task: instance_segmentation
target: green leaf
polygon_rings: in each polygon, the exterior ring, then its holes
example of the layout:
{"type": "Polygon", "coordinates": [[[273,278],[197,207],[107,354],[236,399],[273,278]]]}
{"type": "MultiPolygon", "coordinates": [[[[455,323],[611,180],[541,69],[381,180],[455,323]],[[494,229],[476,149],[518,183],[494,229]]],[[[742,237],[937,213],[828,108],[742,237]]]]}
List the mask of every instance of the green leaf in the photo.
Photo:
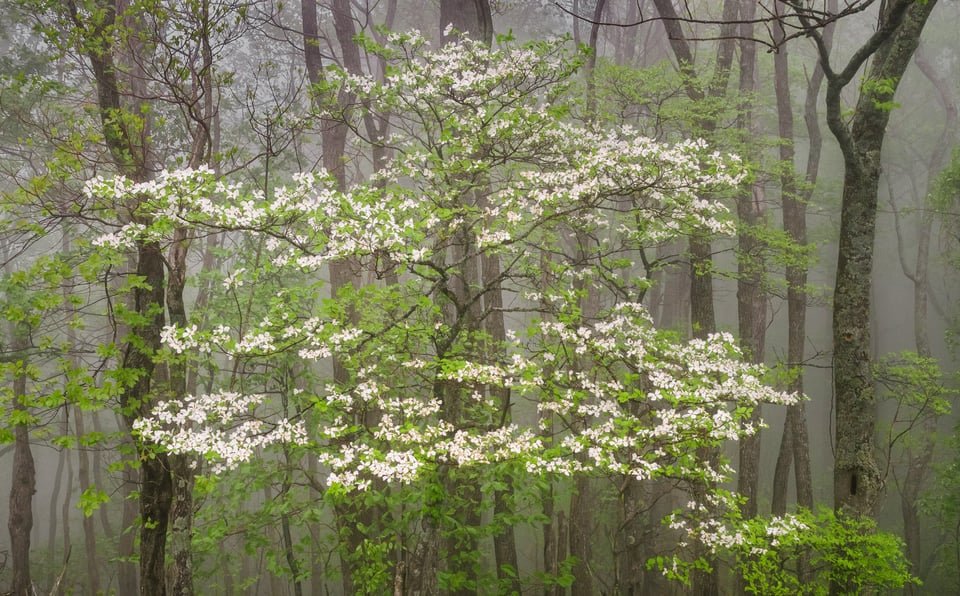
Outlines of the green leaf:
{"type": "Polygon", "coordinates": [[[104,492],[97,489],[95,485],[92,485],[81,494],[77,507],[83,511],[85,517],[90,517],[105,503],[109,502],[109,496],[104,492]]]}

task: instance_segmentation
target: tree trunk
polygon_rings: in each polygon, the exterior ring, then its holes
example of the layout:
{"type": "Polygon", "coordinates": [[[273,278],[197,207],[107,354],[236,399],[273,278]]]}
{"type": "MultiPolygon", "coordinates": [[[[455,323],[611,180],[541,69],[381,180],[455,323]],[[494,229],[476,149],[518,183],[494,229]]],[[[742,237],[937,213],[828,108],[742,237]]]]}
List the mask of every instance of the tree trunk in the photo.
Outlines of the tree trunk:
{"type": "MultiPolygon", "coordinates": [[[[147,323],[133,329],[144,346],[126,345],[122,366],[128,370],[136,370],[141,372],[136,382],[124,391],[121,401],[127,426],[131,428],[136,419],[150,412],[152,379],[155,367],[151,354],[160,348],[160,332],[164,325],[164,260],[159,245],[152,243],[142,243],[138,248],[137,274],[144,277],[147,287],[134,289],[134,302],[137,313],[144,317],[147,323]]],[[[167,589],[165,577],[167,531],[173,496],[169,462],[166,454],[138,441],[137,447],[141,462],[140,475],[140,593],[144,596],[165,596],[167,589]]]]}
{"type": "MultiPolygon", "coordinates": [[[[452,25],[453,29],[463,34],[468,34],[473,39],[491,45],[493,38],[493,30],[492,17],[489,0],[440,0],[440,26],[443,31],[448,25],[452,25]]],[[[445,36],[446,41],[450,36],[445,36]]]]}
{"type": "MultiPolygon", "coordinates": [[[[827,121],[843,152],[845,166],[837,273],[834,293],[833,334],[834,344],[833,373],[836,405],[834,491],[834,507],[854,515],[874,516],[879,509],[883,496],[882,475],[876,460],[874,437],[876,429],[876,399],[873,385],[870,343],[870,296],[881,152],[893,94],[918,44],[922,30],[937,1],[919,2],[900,0],[886,5],[878,31],[862,49],[867,51],[858,64],[854,60],[839,74],[825,67],[827,78],[827,121]],[[860,70],[861,63],[872,53],[869,82],[885,84],[863,85],[851,124],[847,125],[841,114],[841,90],[860,70]]],[[[820,43],[821,62],[829,62],[820,43]]]]}
{"type": "MultiPolygon", "coordinates": [[[[84,515],[82,522],[84,541],[87,576],[87,587],[91,594],[97,594],[101,592],[96,530],[94,518],[90,515],[84,515]]],[[[75,405],[73,409],[78,451],[78,479],[81,491],[85,491],[95,484],[91,482],[91,468],[88,448],[84,447],[82,440],[86,433],[83,409],[75,405]]],[[[63,254],[69,254],[72,249],[70,230],[64,225],[61,243],[61,250],[63,254]]],[[[71,304],[69,291],[64,284],[62,292],[68,315],[71,319],[77,316],[76,308],[71,304]]],[[[68,325],[65,331],[68,346],[79,346],[76,330],[73,326],[68,325]]],[[[78,370],[82,364],[72,350],[68,357],[72,368],[78,370]]],[[[103,514],[104,507],[99,508],[103,514]]]]}
{"type": "Polygon", "coordinates": [[[137,502],[133,497],[133,492],[139,485],[139,469],[134,467],[133,462],[126,461],[122,473],[122,483],[120,493],[122,500],[122,512],[121,531],[118,543],[118,554],[120,558],[118,564],[118,594],[139,594],[139,587],[138,566],[135,561],[136,553],[136,537],[135,526],[139,511],[137,502]]]}
{"type": "MultiPolygon", "coordinates": [[[[502,347],[506,340],[506,335],[503,308],[503,294],[500,279],[501,271],[499,258],[495,255],[484,254],[481,260],[482,276],[482,286],[485,291],[483,305],[485,330],[489,337],[492,345],[487,348],[489,359],[495,362],[504,356],[502,347]]],[[[508,593],[521,594],[520,575],[514,527],[508,523],[493,537],[497,576],[502,590],[504,586],[509,586],[508,593]]],[[[504,517],[513,513],[512,499],[513,489],[511,480],[507,478],[508,486],[507,490],[496,490],[494,494],[494,515],[504,517]]],[[[509,388],[491,388],[490,391],[497,397],[501,410],[501,424],[509,424],[511,408],[511,393],[509,388]]]]}
{"type": "MultiPolygon", "coordinates": [[[[137,109],[125,110],[114,57],[118,37],[110,31],[125,7],[122,1],[101,3],[96,23],[84,21],[90,16],[80,12],[74,0],[68,0],[67,7],[76,28],[87,35],[83,48],[95,77],[101,126],[105,142],[120,173],[138,182],[148,180],[151,174],[146,141],[150,136],[145,121],[141,131],[130,131],[117,114],[142,114],[137,109]]],[[[123,391],[120,401],[128,430],[135,420],[149,412],[152,398],[152,379],[155,367],[152,356],[161,346],[160,332],[164,325],[164,310],[165,262],[160,246],[152,242],[138,241],[136,257],[136,273],[144,279],[146,285],[133,290],[133,309],[145,322],[130,329],[137,337],[137,342],[124,342],[120,366],[138,372],[137,380],[123,391]]],[[[140,476],[140,593],[146,596],[166,596],[165,565],[166,540],[172,494],[169,465],[165,454],[153,450],[152,446],[138,443],[137,448],[141,463],[140,476]]],[[[128,207],[133,221],[137,198],[133,197],[128,207]]],[[[132,84],[137,85],[145,79],[132,76],[132,84]]],[[[139,92],[137,102],[147,95],[139,92]]]]}
{"type": "MultiPolygon", "coordinates": [[[[360,513],[358,503],[344,503],[335,506],[336,523],[344,544],[341,548],[341,573],[342,589],[345,594],[354,594],[353,567],[350,557],[359,547],[362,537],[357,530],[357,518],[360,513]]],[[[323,151],[322,161],[324,169],[332,175],[339,189],[346,188],[346,175],[344,158],[348,129],[345,123],[331,119],[323,118],[321,140],[323,151]]],[[[312,85],[317,86],[323,81],[323,60],[320,47],[318,12],[316,0],[303,0],[300,5],[303,25],[304,57],[308,79],[312,85]]],[[[329,264],[331,297],[335,297],[340,289],[356,282],[356,276],[347,262],[337,261],[329,264]]],[[[340,361],[335,358],[332,364],[334,383],[343,386],[349,381],[347,372],[340,361]]],[[[352,24],[349,5],[339,2],[334,8],[334,15],[342,28],[344,19],[352,24]]],[[[325,99],[319,96],[314,99],[321,108],[325,99]]],[[[349,98],[339,98],[344,105],[350,103],[349,98]]]]}
{"type": "MultiPolygon", "coordinates": [[[[310,557],[311,572],[309,580],[311,596],[323,596],[325,586],[324,581],[323,548],[323,531],[319,524],[311,523],[307,525],[311,536],[310,557]]],[[[302,465],[312,477],[316,477],[319,472],[317,458],[311,454],[307,454],[302,465]]],[[[322,492],[311,482],[309,489],[309,499],[318,505],[322,502],[322,492]]]]}
{"type": "MultiPolygon", "coordinates": [[[[72,458],[68,457],[66,460],[66,479],[64,495],[61,504],[60,502],[61,509],[60,513],[63,545],[63,565],[66,566],[72,549],[71,524],[72,512],[76,507],[76,503],[73,494],[74,487],[73,483],[74,477],[72,458]]],[[[61,596],[67,592],[62,584],[57,587],[57,596],[61,596]]],[[[65,427],[64,432],[70,432],[65,427]]]]}
{"type": "MultiPolygon", "coordinates": [[[[780,160],[784,164],[781,179],[781,194],[783,209],[783,227],[789,238],[798,248],[806,246],[806,206],[811,191],[799,196],[794,171],[794,126],[789,84],[788,47],[784,44],[774,56],[775,88],[777,103],[780,160]]],[[[800,403],[788,407],[774,474],[772,505],[772,514],[781,516],[786,513],[790,464],[795,466],[795,480],[798,504],[809,509],[813,506],[812,485],[804,403],[800,403]]],[[[807,264],[790,262],[786,269],[788,321],[788,364],[795,370],[787,390],[803,394],[803,367],[805,340],[806,290],[807,264]]],[[[805,111],[809,140],[807,163],[807,181],[810,189],[814,185],[818,172],[821,141],[816,105],[823,77],[823,68],[818,64],[807,85],[805,111]]],[[[826,45],[831,46],[833,24],[823,33],[826,45]]],[[[783,28],[778,26],[775,30],[776,39],[781,40],[786,36],[783,28]]],[[[784,2],[777,2],[778,10],[784,2]]]]}
{"type": "MultiPolygon", "coordinates": [[[[594,567],[593,552],[594,541],[598,528],[597,521],[598,513],[596,505],[597,494],[590,477],[578,474],[574,482],[574,491],[570,498],[568,536],[568,547],[570,556],[574,558],[572,594],[588,596],[594,594],[596,589],[594,583],[596,571],[594,567]]],[[[576,278],[573,283],[575,293],[579,296],[580,316],[583,324],[589,324],[595,321],[600,311],[600,296],[589,279],[576,278]]],[[[595,244],[590,235],[578,230],[573,237],[575,244],[575,262],[586,263],[592,259],[595,244]]],[[[577,371],[590,371],[595,362],[587,358],[579,358],[573,365],[577,371]]],[[[571,422],[571,430],[576,433],[584,429],[586,422],[584,415],[577,415],[571,422]]],[[[584,457],[584,453],[577,456],[584,457]]]]}
{"type": "MultiPolygon", "coordinates": [[[[764,268],[763,246],[757,235],[756,227],[760,225],[765,211],[765,196],[762,184],[752,183],[740,190],[737,201],[737,211],[741,229],[738,236],[738,267],[737,296],[740,345],[747,360],[761,365],[764,361],[766,318],[766,301],[762,291],[764,268]]],[[[756,80],[756,43],[750,40],[753,35],[753,24],[748,22],[755,16],[757,3],[752,0],[745,0],[741,5],[740,15],[744,22],[741,26],[740,92],[744,105],[738,118],[738,126],[747,139],[760,134],[754,122],[750,103],[758,88],[756,80]]],[[[755,434],[743,438],[740,442],[737,492],[746,499],[743,508],[744,519],[749,519],[757,516],[761,438],[759,427],[761,420],[761,408],[758,403],[751,416],[750,422],[758,429],[755,434]]]]}
{"type": "MultiPolygon", "coordinates": [[[[33,595],[30,564],[31,532],[33,525],[33,496],[36,491],[36,471],[30,443],[28,424],[17,424],[14,428],[14,450],[9,499],[8,526],[12,568],[11,593],[15,596],[29,596],[33,595]]],[[[12,349],[22,360],[14,364],[16,368],[13,372],[13,408],[15,412],[28,412],[26,384],[27,379],[25,350],[28,346],[26,331],[19,325],[12,325],[12,349]]]]}
{"type": "MultiPolygon", "coordinates": [[[[65,448],[58,449],[58,458],[53,487],[49,502],[48,513],[48,517],[47,554],[46,561],[48,568],[53,569],[57,548],[58,512],[58,507],[62,485],[63,475],[65,469],[68,452],[65,448]]],[[[65,417],[68,416],[64,411],[61,415],[65,417]]]]}
{"type": "Polygon", "coordinates": [[[170,512],[170,552],[172,560],[171,571],[171,593],[177,596],[189,596],[194,593],[193,580],[192,534],[194,511],[193,493],[194,479],[194,471],[191,465],[193,455],[170,455],[172,502],[170,512]]]}
{"type": "MultiPolygon", "coordinates": [[[[170,513],[170,552],[172,560],[170,589],[174,596],[192,596],[194,592],[192,556],[192,534],[194,510],[193,495],[194,481],[193,456],[185,454],[168,455],[171,494],[170,513]]],[[[188,322],[184,298],[187,269],[186,259],[189,247],[185,229],[177,228],[174,234],[167,256],[167,264],[169,271],[165,297],[171,325],[182,329],[187,327],[188,322]]],[[[182,400],[187,394],[187,371],[186,361],[178,360],[169,363],[169,398],[182,400]]],[[[198,146],[207,146],[198,142],[198,146]]]]}
{"type": "Polygon", "coordinates": [[[594,594],[592,544],[596,530],[594,518],[596,506],[595,495],[589,478],[578,474],[575,481],[575,489],[570,499],[569,530],[569,554],[577,560],[572,570],[575,578],[572,587],[572,593],[578,596],[590,596],[594,594]]]}
{"type": "MultiPolygon", "coordinates": [[[[103,487],[107,486],[107,482],[103,472],[105,468],[103,464],[103,450],[99,449],[93,449],[91,466],[93,473],[93,480],[95,485],[99,487],[103,487]]],[[[111,518],[111,507],[103,506],[98,509],[98,514],[104,537],[111,542],[117,538],[117,533],[114,528],[111,518]]],[[[103,431],[99,421],[99,410],[94,410],[91,415],[94,431],[99,433],[103,431]]]]}
{"type": "MultiPolygon", "coordinates": [[[[558,549],[559,541],[557,535],[555,516],[554,491],[552,483],[549,483],[541,492],[541,501],[545,520],[542,526],[544,573],[549,577],[556,577],[559,569],[559,559],[558,549]]],[[[560,586],[554,585],[547,588],[544,592],[544,596],[560,596],[560,586]]]]}
{"type": "MultiPolygon", "coordinates": [[[[93,515],[84,515],[82,522],[87,575],[87,585],[91,594],[98,594],[100,590],[99,560],[98,562],[95,522],[93,515]]],[[[86,490],[92,486],[91,479],[89,456],[86,448],[80,447],[78,451],[78,479],[81,491],[86,490]]],[[[79,407],[73,408],[76,433],[78,440],[85,435],[84,414],[79,407]]],[[[77,345],[74,341],[70,345],[77,345]]]]}

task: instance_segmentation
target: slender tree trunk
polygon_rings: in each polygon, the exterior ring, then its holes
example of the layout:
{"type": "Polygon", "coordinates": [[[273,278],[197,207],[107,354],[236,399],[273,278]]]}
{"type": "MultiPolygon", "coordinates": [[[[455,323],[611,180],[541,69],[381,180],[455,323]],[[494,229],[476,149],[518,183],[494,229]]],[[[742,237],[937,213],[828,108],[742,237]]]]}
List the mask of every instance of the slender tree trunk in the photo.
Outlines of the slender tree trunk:
{"type": "MultiPolygon", "coordinates": [[[[106,478],[104,475],[103,452],[100,448],[92,450],[92,461],[91,465],[94,483],[99,487],[108,487],[106,478]]],[[[118,537],[111,520],[111,507],[103,506],[98,509],[98,515],[103,533],[104,537],[111,541],[118,537]]],[[[93,425],[94,431],[99,433],[104,432],[99,421],[99,410],[94,410],[91,414],[91,420],[93,425]]]]}
{"type": "Polygon", "coordinates": [[[674,330],[687,337],[690,332],[690,281],[692,276],[687,263],[677,262],[683,248],[679,242],[675,241],[664,246],[657,246],[657,260],[661,263],[667,263],[652,272],[651,277],[654,285],[649,292],[651,312],[658,328],[674,330]]]}
{"type": "MultiPolygon", "coordinates": [[[[307,525],[311,537],[310,552],[310,567],[311,571],[309,580],[311,596],[323,596],[325,585],[324,581],[325,569],[323,563],[323,531],[319,524],[311,523],[307,525]]],[[[311,477],[317,477],[319,473],[317,458],[313,454],[309,454],[304,457],[306,461],[302,464],[307,470],[311,477]]],[[[318,505],[322,502],[322,492],[311,482],[309,490],[310,500],[318,505]]]]}
{"type": "MultiPolygon", "coordinates": [[[[553,481],[548,481],[540,492],[542,508],[545,519],[542,529],[543,543],[543,569],[548,577],[557,577],[561,562],[565,557],[562,550],[567,544],[567,540],[560,535],[560,518],[563,514],[562,508],[556,507],[555,487],[553,481]]],[[[548,410],[538,411],[540,435],[544,441],[551,440],[551,430],[555,422],[553,413],[548,410]]],[[[549,288],[552,255],[546,251],[541,251],[540,256],[540,287],[549,288]]],[[[544,596],[560,596],[563,592],[561,587],[555,584],[545,589],[544,596]]],[[[550,313],[549,302],[542,296],[540,302],[540,310],[545,313],[550,313]]],[[[550,378],[549,368],[544,374],[544,378],[550,378]]],[[[550,314],[545,314],[545,319],[550,314]]]]}
{"type": "MultiPolygon", "coordinates": [[[[791,241],[798,247],[806,246],[806,203],[809,195],[799,196],[794,171],[794,118],[789,86],[788,47],[785,43],[774,56],[775,89],[777,104],[780,159],[784,166],[780,182],[784,229],[791,241]]],[[[808,444],[804,404],[801,402],[788,408],[774,473],[772,507],[772,514],[783,516],[786,512],[790,464],[795,465],[795,473],[798,505],[809,508],[813,506],[808,444]]],[[[791,262],[786,269],[788,321],[788,362],[794,371],[788,390],[803,394],[803,367],[805,339],[806,291],[807,266],[803,263],[795,264],[791,262]]],[[[807,165],[808,181],[812,187],[817,175],[821,143],[816,104],[823,77],[822,67],[818,64],[807,86],[806,112],[809,141],[807,165]]],[[[776,40],[783,40],[786,33],[779,25],[775,30],[776,40]]],[[[823,34],[829,46],[833,26],[823,34]]],[[[778,11],[784,2],[777,2],[778,11]]]]}
{"type": "MultiPolygon", "coordinates": [[[[63,565],[66,566],[68,562],[72,548],[71,520],[73,511],[76,507],[76,502],[74,496],[74,472],[72,458],[68,456],[66,468],[66,479],[64,495],[60,504],[61,508],[60,515],[62,521],[61,523],[63,547],[63,565]]],[[[57,590],[57,596],[61,596],[66,593],[65,587],[61,584],[57,590]]],[[[65,424],[64,433],[69,432],[65,420],[65,424]]]]}
{"type": "Polygon", "coordinates": [[[47,556],[46,560],[48,568],[53,569],[57,547],[57,531],[59,530],[58,511],[62,481],[68,454],[67,449],[61,448],[58,452],[57,466],[54,478],[54,483],[48,506],[48,515],[47,556]]]}
{"type": "Polygon", "coordinates": [[[651,482],[642,483],[631,477],[626,477],[623,482],[619,497],[619,523],[616,542],[617,571],[615,586],[616,593],[631,595],[640,595],[644,588],[646,576],[646,563],[651,545],[647,544],[647,533],[648,513],[643,509],[649,496],[644,487],[655,484],[651,482]]]}
{"type": "MultiPolygon", "coordinates": [[[[82,522],[87,575],[87,585],[92,595],[100,592],[100,580],[96,530],[94,517],[90,515],[84,515],[82,522]]],[[[89,456],[87,448],[81,447],[78,451],[78,479],[81,491],[88,489],[92,486],[91,479],[89,456]]],[[[86,434],[85,428],[84,415],[80,407],[74,407],[74,421],[78,440],[86,434]]]]}
{"type": "Polygon", "coordinates": [[[570,498],[568,535],[569,555],[576,558],[576,562],[573,568],[574,580],[572,587],[572,594],[586,596],[595,595],[593,563],[593,541],[597,528],[595,527],[596,497],[591,483],[591,479],[582,475],[578,475],[575,480],[574,492],[570,498]]]}
{"type": "MultiPolygon", "coordinates": [[[[492,343],[488,350],[490,360],[496,360],[503,355],[503,345],[506,340],[506,332],[503,309],[503,295],[500,280],[501,272],[499,258],[494,255],[484,254],[481,260],[482,276],[482,286],[485,291],[483,309],[485,330],[492,343]]],[[[521,594],[520,573],[514,528],[508,523],[494,537],[494,551],[497,575],[501,586],[508,585],[510,592],[521,594]]],[[[513,487],[511,482],[506,490],[496,490],[494,494],[494,515],[503,517],[512,514],[514,509],[512,503],[513,487]]],[[[509,423],[511,408],[511,393],[509,388],[490,388],[497,399],[501,410],[501,424],[509,423]]]]}
{"type": "MultiPolygon", "coordinates": [[[[638,47],[638,43],[639,27],[630,27],[628,28],[621,28],[618,32],[615,55],[617,64],[630,66],[628,65],[633,65],[638,47]]],[[[628,3],[624,22],[630,23],[637,22],[640,12],[640,8],[643,0],[628,3]]]]}
{"type": "MultiPolygon", "coordinates": [[[[595,580],[595,563],[593,555],[594,542],[598,528],[597,520],[598,514],[596,503],[597,493],[591,478],[583,475],[578,475],[574,481],[574,491],[570,498],[568,536],[568,547],[570,556],[576,558],[573,570],[574,580],[572,587],[572,594],[588,596],[596,593],[595,580]]],[[[595,321],[600,311],[600,297],[590,280],[578,279],[573,282],[574,289],[580,300],[581,320],[585,325],[595,321]]],[[[577,231],[573,238],[575,245],[576,262],[587,263],[593,258],[594,243],[591,237],[581,231],[577,231]]],[[[576,370],[588,372],[595,363],[583,357],[575,363],[576,370]]],[[[571,422],[572,431],[579,432],[583,430],[585,423],[584,417],[579,416],[571,422]]]]}
{"type": "MultiPolygon", "coordinates": [[[[557,523],[555,517],[554,490],[553,484],[551,483],[541,491],[541,499],[545,520],[542,527],[544,570],[548,577],[556,577],[558,572],[560,560],[558,550],[560,542],[557,536],[557,523]]],[[[559,586],[553,585],[544,590],[544,596],[560,596],[561,590],[559,586]]]]}
{"type": "MultiPolygon", "coordinates": [[[[804,105],[804,118],[808,136],[808,152],[805,178],[808,190],[798,194],[792,175],[781,183],[785,231],[798,247],[806,247],[806,209],[818,176],[822,142],[818,110],[819,94],[825,74],[822,64],[818,62],[808,81],[804,105]]],[[[809,450],[809,441],[804,401],[788,407],[783,438],[775,469],[773,493],[773,513],[780,516],[786,512],[786,494],[791,460],[794,465],[797,504],[808,509],[813,509],[812,477],[809,450]]],[[[788,302],[788,362],[798,369],[787,389],[799,394],[803,394],[803,369],[800,363],[804,362],[807,267],[802,264],[787,266],[788,302]]],[[[794,156],[793,137],[793,113],[790,105],[788,64],[785,46],[775,57],[776,85],[780,136],[781,160],[792,165],[794,156]]],[[[829,54],[835,25],[829,24],[822,33],[822,44],[829,54]]],[[[810,573],[802,558],[799,573],[802,580],[810,573]]],[[[829,0],[828,10],[837,11],[837,0],[829,0]]],[[[777,32],[782,38],[783,30],[778,28],[777,32]]]]}
{"type": "MultiPolygon", "coordinates": [[[[91,594],[97,594],[101,591],[95,519],[91,515],[84,515],[82,522],[84,538],[84,551],[87,573],[87,586],[91,594]]],[[[73,410],[78,450],[78,478],[81,492],[92,487],[90,459],[88,448],[83,447],[82,439],[86,434],[84,414],[80,407],[74,406],[73,410]]],[[[63,254],[69,254],[72,249],[70,229],[64,226],[61,244],[61,250],[63,254]]],[[[72,318],[76,316],[76,310],[72,305],[67,287],[65,284],[62,289],[62,293],[68,314],[72,318]]],[[[68,346],[78,346],[78,341],[75,327],[68,325],[65,331],[68,346]]],[[[79,369],[81,363],[73,352],[69,356],[70,366],[74,369],[79,369]]]]}
{"type": "MultiPolygon", "coordinates": [[[[738,269],[737,296],[740,345],[747,360],[761,365],[764,361],[766,318],[766,300],[762,290],[764,271],[763,245],[757,235],[757,226],[761,224],[765,209],[764,190],[762,184],[752,183],[741,190],[736,203],[741,229],[738,238],[738,269]]],[[[751,104],[758,87],[756,80],[756,43],[752,41],[754,26],[749,21],[755,17],[757,3],[752,0],[745,0],[741,3],[740,16],[744,22],[740,29],[740,91],[743,104],[737,125],[745,136],[754,138],[759,132],[754,122],[751,104]]],[[[761,420],[761,408],[758,403],[749,421],[758,429],[755,434],[743,438],[740,442],[737,492],[746,499],[743,508],[744,519],[755,517],[758,511],[758,498],[761,438],[759,428],[761,420]]]]}
{"type": "Polygon", "coordinates": [[[138,566],[135,561],[136,549],[136,525],[139,512],[138,504],[132,495],[139,485],[140,470],[134,467],[132,462],[127,461],[122,472],[122,483],[120,493],[123,505],[122,510],[121,532],[118,543],[118,554],[120,558],[118,565],[118,594],[132,594],[139,594],[139,583],[138,566]]]}

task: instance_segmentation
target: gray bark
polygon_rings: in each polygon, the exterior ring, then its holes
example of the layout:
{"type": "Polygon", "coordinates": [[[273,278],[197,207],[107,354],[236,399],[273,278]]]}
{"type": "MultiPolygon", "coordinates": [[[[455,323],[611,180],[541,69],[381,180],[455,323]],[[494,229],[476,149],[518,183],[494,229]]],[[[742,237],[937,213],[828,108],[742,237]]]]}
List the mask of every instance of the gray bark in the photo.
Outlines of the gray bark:
{"type": "Polygon", "coordinates": [[[863,63],[872,56],[868,82],[886,81],[896,88],[918,45],[921,32],[937,1],[917,2],[900,0],[886,3],[877,32],[854,55],[842,71],[836,72],[831,68],[822,41],[817,41],[827,80],[827,123],[839,143],[844,159],[844,179],[837,272],[834,293],[833,334],[834,344],[833,371],[836,406],[834,489],[834,507],[855,515],[874,516],[879,509],[883,496],[882,476],[876,458],[874,436],[876,429],[876,398],[873,385],[870,340],[870,296],[881,152],[890,110],[883,105],[894,98],[876,85],[863,84],[852,121],[848,125],[841,115],[841,90],[858,74],[863,63]]]}

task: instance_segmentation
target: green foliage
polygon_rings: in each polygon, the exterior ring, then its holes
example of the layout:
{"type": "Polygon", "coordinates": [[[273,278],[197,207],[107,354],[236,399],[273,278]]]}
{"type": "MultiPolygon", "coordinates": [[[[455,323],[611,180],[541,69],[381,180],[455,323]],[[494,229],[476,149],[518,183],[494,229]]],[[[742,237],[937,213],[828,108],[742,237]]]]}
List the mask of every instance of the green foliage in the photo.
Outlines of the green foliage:
{"type": "Polygon", "coordinates": [[[960,146],[954,148],[950,164],[941,171],[937,177],[930,192],[929,199],[930,203],[936,208],[940,210],[947,211],[960,200],[960,146]]]}
{"type": "Polygon", "coordinates": [[[755,518],[744,523],[742,527],[743,544],[734,548],[738,569],[745,581],[747,592],[764,596],[809,594],[824,595],[830,593],[831,583],[841,587],[839,593],[852,595],[901,588],[908,583],[920,583],[910,574],[908,563],[902,552],[903,543],[895,534],[877,531],[875,522],[867,519],[854,519],[823,509],[815,515],[805,510],[783,519],[755,518]],[[807,557],[815,575],[815,581],[801,581],[796,572],[796,563],[800,557],[807,557]]]}
{"type": "Polygon", "coordinates": [[[932,527],[940,531],[932,542],[936,543],[934,570],[936,576],[953,591],[960,590],[960,517],[960,425],[957,425],[947,440],[947,449],[941,461],[935,465],[936,471],[932,485],[923,495],[920,505],[921,511],[933,519],[932,527]]]}
{"type": "Polygon", "coordinates": [[[81,495],[77,507],[83,512],[86,517],[90,517],[104,504],[110,501],[109,495],[103,491],[98,489],[95,485],[90,485],[81,495]]]}
{"type": "MultiPolygon", "coordinates": [[[[766,596],[823,595],[834,593],[853,595],[900,588],[909,583],[919,584],[919,580],[911,575],[908,562],[903,554],[903,541],[894,534],[878,531],[873,520],[842,515],[827,509],[820,509],[816,514],[804,509],[782,517],[760,516],[746,520],[741,518],[739,507],[731,506],[726,509],[722,523],[712,523],[690,533],[691,537],[696,536],[717,556],[730,558],[735,571],[742,577],[746,592],[766,596]],[[799,562],[805,559],[813,577],[800,577],[799,562]]],[[[694,569],[710,570],[706,559],[685,560],[681,558],[659,556],[648,562],[648,567],[660,569],[669,577],[687,584],[694,569]]],[[[687,528],[682,517],[675,515],[670,522],[673,527],[687,528]]]]}
{"type": "MultiPolygon", "coordinates": [[[[921,356],[912,350],[884,355],[874,366],[874,378],[887,394],[899,403],[919,415],[929,415],[942,416],[950,413],[952,400],[958,395],[958,390],[946,386],[943,381],[943,374],[937,359],[921,356]]],[[[896,416],[895,423],[900,418],[896,416]]]]}
{"type": "MultiPolygon", "coordinates": [[[[901,460],[918,450],[931,449],[937,438],[935,433],[937,420],[950,414],[952,404],[958,394],[958,390],[945,384],[944,376],[936,359],[923,357],[914,352],[907,351],[885,355],[873,366],[878,397],[892,402],[893,410],[880,425],[880,429],[886,436],[884,443],[883,455],[889,463],[901,460]]],[[[904,461],[903,466],[916,465],[911,461],[904,461]]]]}
{"type": "Polygon", "coordinates": [[[897,102],[893,101],[898,82],[895,78],[884,78],[880,79],[868,78],[864,78],[861,84],[861,93],[863,97],[869,98],[873,106],[877,109],[883,111],[891,111],[901,105],[897,102]]]}

